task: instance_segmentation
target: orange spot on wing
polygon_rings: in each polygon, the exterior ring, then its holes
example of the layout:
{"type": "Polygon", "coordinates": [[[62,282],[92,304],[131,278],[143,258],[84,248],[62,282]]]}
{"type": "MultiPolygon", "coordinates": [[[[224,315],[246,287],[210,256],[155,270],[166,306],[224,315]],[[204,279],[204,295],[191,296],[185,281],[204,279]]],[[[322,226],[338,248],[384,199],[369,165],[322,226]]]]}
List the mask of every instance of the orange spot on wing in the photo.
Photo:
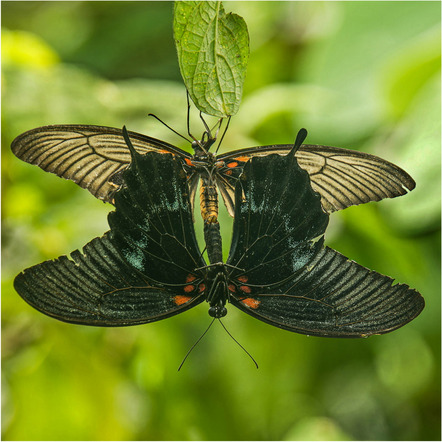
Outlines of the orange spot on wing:
{"type": "Polygon", "coordinates": [[[192,292],[195,288],[195,286],[193,285],[186,285],[184,288],[184,292],[188,293],[192,292]]]}
{"type": "Polygon", "coordinates": [[[199,292],[203,292],[206,288],[205,284],[200,284],[199,287],[199,292]]]}
{"type": "Polygon", "coordinates": [[[245,275],[243,276],[241,276],[237,278],[238,280],[239,281],[245,283],[248,281],[248,277],[245,275]]]}
{"type": "Polygon", "coordinates": [[[227,175],[232,175],[232,171],[230,170],[228,170],[224,173],[227,175]]]}
{"type": "Polygon", "coordinates": [[[240,290],[248,294],[252,293],[251,292],[251,288],[247,286],[243,286],[245,285],[241,286],[240,285],[240,290]]]}
{"type": "Polygon", "coordinates": [[[226,166],[229,168],[234,168],[238,166],[238,162],[230,162],[232,163],[228,163],[226,166]]]}
{"type": "Polygon", "coordinates": [[[190,166],[194,166],[194,165],[190,159],[186,158],[184,159],[187,165],[190,166]]]}
{"type": "Polygon", "coordinates": [[[241,300],[241,302],[247,306],[253,309],[257,309],[260,303],[261,302],[257,300],[252,298],[246,298],[241,300]]]}
{"type": "Polygon", "coordinates": [[[189,274],[186,278],[186,282],[191,282],[196,279],[196,276],[191,274],[189,274]]]}
{"type": "Polygon", "coordinates": [[[178,306],[184,304],[193,298],[190,297],[181,295],[178,295],[174,297],[174,301],[178,306]]]}
{"type": "Polygon", "coordinates": [[[250,157],[246,156],[238,156],[240,157],[236,157],[235,160],[241,162],[245,162],[249,161],[250,157]]]}
{"type": "Polygon", "coordinates": [[[229,284],[228,287],[229,291],[234,293],[236,290],[234,285],[233,284],[229,284]]]}
{"type": "Polygon", "coordinates": [[[175,154],[165,149],[161,149],[160,148],[159,153],[168,154],[173,154],[171,155],[175,156],[175,154]]]}

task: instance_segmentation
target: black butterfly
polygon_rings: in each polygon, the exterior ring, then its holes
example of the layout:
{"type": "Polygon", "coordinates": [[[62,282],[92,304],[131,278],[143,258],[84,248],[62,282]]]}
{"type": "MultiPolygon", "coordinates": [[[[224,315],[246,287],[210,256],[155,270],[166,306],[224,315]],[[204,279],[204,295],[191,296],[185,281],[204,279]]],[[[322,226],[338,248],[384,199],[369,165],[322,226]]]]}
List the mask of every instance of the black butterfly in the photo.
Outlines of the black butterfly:
{"type": "Polygon", "coordinates": [[[209,302],[209,314],[216,318],[225,317],[227,301],[254,317],[278,327],[303,334],[334,337],[357,337],[386,333],[402,326],[417,316],[424,307],[424,300],[418,292],[402,284],[394,284],[392,279],[365,268],[323,245],[323,237],[329,217],[322,209],[320,196],[311,188],[309,174],[299,167],[293,148],[286,156],[273,154],[262,157],[256,156],[246,163],[235,189],[235,215],[231,248],[227,262],[207,265],[200,252],[195,236],[187,177],[180,158],[149,152],[141,156],[130,144],[131,166],[123,173],[124,185],[114,196],[116,210],[109,215],[110,230],[103,237],[94,239],[80,251],[31,267],[16,277],[14,285],[19,294],[35,308],[62,321],[96,326],[124,326],[152,322],[180,313],[204,301],[209,302]]]}

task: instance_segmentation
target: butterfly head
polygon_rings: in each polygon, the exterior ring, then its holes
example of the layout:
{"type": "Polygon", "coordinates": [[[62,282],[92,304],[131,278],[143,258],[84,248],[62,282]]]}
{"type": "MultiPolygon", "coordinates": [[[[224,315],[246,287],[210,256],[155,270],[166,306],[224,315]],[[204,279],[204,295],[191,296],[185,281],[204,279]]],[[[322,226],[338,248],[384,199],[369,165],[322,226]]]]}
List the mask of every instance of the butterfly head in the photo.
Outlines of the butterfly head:
{"type": "Polygon", "coordinates": [[[210,305],[209,312],[210,317],[219,318],[226,316],[227,310],[225,306],[228,298],[228,286],[226,268],[224,264],[220,263],[209,266],[206,281],[206,285],[208,288],[206,300],[210,305]]]}
{"type": "Polygon", "coordinates": [[[211,306],[209,309],[209,316],[213,317],[214,318],[221,318],[227,315],[227,310],[225,306],[223,305],[214,305],[216,306],[211,306]]]}
{"type": "Polygon", "coordinates": [[[195,156],[200,156],[207,155],[211,147],[215,142],[216,138],[211,136],[208,132],[204,132],[203,136],[201,140],[194,140],[192,143],[192,147],[195,153],[195,156]]]}

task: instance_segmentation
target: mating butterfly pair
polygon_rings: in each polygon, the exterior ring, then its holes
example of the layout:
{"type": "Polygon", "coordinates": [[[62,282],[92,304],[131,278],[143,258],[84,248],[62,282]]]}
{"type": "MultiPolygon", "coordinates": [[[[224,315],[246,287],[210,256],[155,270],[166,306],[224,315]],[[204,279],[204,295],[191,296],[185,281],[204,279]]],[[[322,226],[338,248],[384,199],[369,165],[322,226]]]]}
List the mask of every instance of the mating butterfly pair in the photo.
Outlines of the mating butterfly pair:
{"type": "MultiPolygon", "coordinates": [[[[62,126],[37,129],[21,136],[13,143],[13,150],[20,158],[75,181],[99,197],[115,204],[116,210],[109,215],[110,231],[86,245],[82,251],[31,267],[16,277],[14,285],[19,294],[30,304],[44,313],[64,321],[88,325],[121,326],[147,323],[180,313],[206,300],[210,304],[209,314],[216,318],[225,316],[227,301],[254,317],[281,328],[310,335],[340,337],[357,337],[389,332],[405,324],[417,316],[424,307],[424,300],[417,291],[361,266],[323,245],[323,237],[328,221],[328,212],[354,204],[399,195],[414,187],[414,182],[403,170],[376,157],[335,148],[301,145],[300,137],[294,146],[272,146],[240,151],[216,157],[197,150],[193,157],[163,142],[131,133],[124,138],[116,129],[62,126]],[[229,211],[235,215],[231,248],[227,261],[207,265],[199,250],[192,221],[192,208],[198,175],[218,184],[229,211]],[[78,137],[65,136],[70,130],[78,137]]],[[[205,239],[219,252],[210,235],[205,239]]]]}

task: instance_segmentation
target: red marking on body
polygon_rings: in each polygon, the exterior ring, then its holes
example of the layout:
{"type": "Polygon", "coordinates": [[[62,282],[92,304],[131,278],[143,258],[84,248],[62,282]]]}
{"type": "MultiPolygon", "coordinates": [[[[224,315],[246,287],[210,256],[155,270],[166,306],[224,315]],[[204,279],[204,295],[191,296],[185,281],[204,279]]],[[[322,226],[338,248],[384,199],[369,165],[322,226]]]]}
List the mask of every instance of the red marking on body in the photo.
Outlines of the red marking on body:
{"type": "Polygon", "coordinates": [[[187,283],[191,282],[196,279],[196,276],[191,274],[189,274],[186,278],[186,282],[189,282],[187,283]]]}
{"type": "Polygon", "coordinates": [[[228,163],[227,166],[229,168],[234,168],[238,166],[238,163],[236,162],[230,162],[232,163],[228,163]]]}
{"type": "Polygon", "coordinates": [[[260,303],[261,302],[257,300],[252,298],[246,298],[241,300],[241,302],[247,306],[253,309],[257,309],[260,303]]]}
{"type": "Polygon", "coordinates": [[[184,159],[187,165],[190,166],[194,166],[194,165],[190,159],[186,158],[184,159]]]}
{"type": "Polygon", "coordinates": [[[248,286],[243,286],[245,285],[241,286],[240,285],[240,290],[248,294],[252,293],[251,292],[251,288],[248,286]]]}
{"type": "Polygon", "coordinates": [[[203,292],[205,289],[206,288],[205,284],[200,284],[199,287],[199,292],[203,292]]]}
{"type": "Polygon", "coordinates": [[[174,301],[178,306],[184,304],[193,298],[186,296],[182,295],[178,295],[174,297],[174,301]]]}
{"type": "Polygon", "coordinates": [[[186,285],[184,288],[184,292],[189,293],[195,290],[195,286],[193,285],[186,285]]]}
{"type": "Polygon", "coordinates": [[[236,289],[234,285],[233,284],[229,284],[228,287],[229,291],[233,293],[237,290],[236,289]]]}
{"type": "Polygon", "coordinates": [[[243,276],[241,276],[237,278],[238,280],[239,281],[245,283],[248,281],[248,277],[245,275],[243,276]]]}

